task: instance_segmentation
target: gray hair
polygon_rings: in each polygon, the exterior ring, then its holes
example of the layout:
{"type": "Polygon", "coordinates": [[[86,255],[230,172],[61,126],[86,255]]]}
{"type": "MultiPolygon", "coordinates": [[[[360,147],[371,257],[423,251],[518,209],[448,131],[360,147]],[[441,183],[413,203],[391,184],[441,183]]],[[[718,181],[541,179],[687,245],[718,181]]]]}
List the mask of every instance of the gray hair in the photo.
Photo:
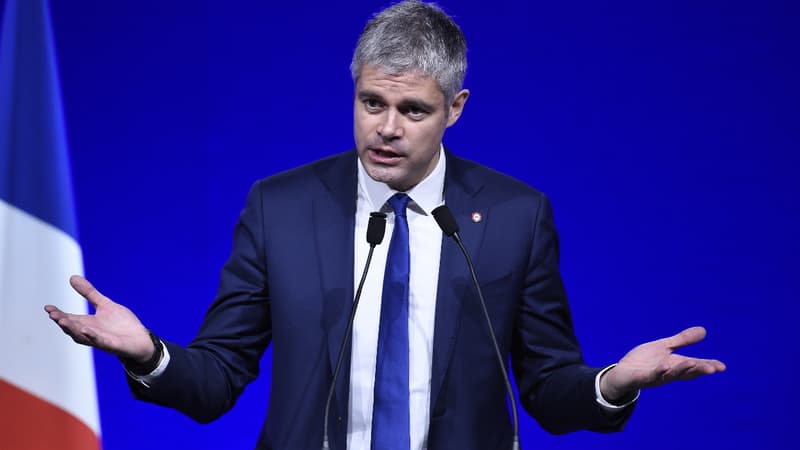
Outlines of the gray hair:
{"type": "Polygon", "coordinates": [[[366,65],[377,66],[391,74],[401,74],[411,72],[417,72],[431,77],[436,81],[445,97],[448,106],[456,94],[462,87],[467,67],[466,54],[466,41],[459,27],[444,11],[434,4],[421,2],[416,0],[408,0],[396,4],[380,12],[369,21],[361,35],[354,53],[350,68],[353,81],[357,81],[362,67],[366,65]]]}

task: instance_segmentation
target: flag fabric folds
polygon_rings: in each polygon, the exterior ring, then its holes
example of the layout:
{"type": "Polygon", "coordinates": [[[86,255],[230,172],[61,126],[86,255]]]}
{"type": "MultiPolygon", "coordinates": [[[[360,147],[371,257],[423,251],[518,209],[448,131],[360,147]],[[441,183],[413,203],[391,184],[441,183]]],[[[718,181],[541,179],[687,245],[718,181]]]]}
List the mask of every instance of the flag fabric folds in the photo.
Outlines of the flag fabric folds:
{"type": "Polygon", "coordinates": [[[69,312],[86,313],[86,301],[70,289],[67,280],[71,274],[82,274],[83,268],[74,215],[68,157],[54,49],[46,0],[7,0],[0,32],[0,448],[19,450],[47,449],[88,450],[100,448],[99,427],[94,370],[91,349],[74,343],[47,319],[42,306],[50,302],[69,312]]]}

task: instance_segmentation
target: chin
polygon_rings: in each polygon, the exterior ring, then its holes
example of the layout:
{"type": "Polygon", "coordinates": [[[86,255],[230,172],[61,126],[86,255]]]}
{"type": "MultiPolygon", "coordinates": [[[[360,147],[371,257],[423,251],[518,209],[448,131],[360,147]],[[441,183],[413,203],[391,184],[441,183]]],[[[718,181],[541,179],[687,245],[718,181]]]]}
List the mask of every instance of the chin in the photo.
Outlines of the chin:
{"type": "Polygon", "coordinates": [[[391,174],[386,171],[385,169],[377,167],[366,167],[366,171],[369,176],[375,181],[390,184],[394,178],[391,174]]]}
{"type": "Polygon", "coordinates": [[[403,183],[396,174],[392,173],[392,171],[382,168],[370,167],[366,167],[366,171],[369,176],[375,181],[386,184],[390,187],[395,190],[401,191],[405,191],[407,189],[399,189],[397,186],[403,183]]]}

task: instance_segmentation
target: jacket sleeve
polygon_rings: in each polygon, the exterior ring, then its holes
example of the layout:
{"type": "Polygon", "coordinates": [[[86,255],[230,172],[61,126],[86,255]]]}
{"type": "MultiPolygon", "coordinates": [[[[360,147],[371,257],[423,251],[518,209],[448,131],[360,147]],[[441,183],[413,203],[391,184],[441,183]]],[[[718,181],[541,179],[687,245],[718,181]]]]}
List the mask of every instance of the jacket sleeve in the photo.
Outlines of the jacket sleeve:
{"type": "Polygon", "coordinates": [[[574,332],[571,315],[559,268],[559,243],[548,199],[541,195],[532,225],[529,257],[512,344],[512,362],[522,404],[544,429],[552,433],[559,434],[585,429],[603,432],[618,431],[630,415],[632,407],[613,413],[608,412],[596,402],[594,382],[600,369],[585,366],[574,332]]]}
{"type": "Polygon", "coordinates": [[[179,410],[193,419],[204,423],[214,420],[230,409],[247,384],[258,375],[260,358],[272,339],[271,312],[264,251],[265,231],[260,183],[256,183],[251,190],[234,232],[232,252],[221,273],[219,287],[215,300],[207,312],[199,332],[187,347],[166,342],[171,358],[166,370],[148,388],[129,378],[129,383],[135,396],[140,399],[179,410]]]}

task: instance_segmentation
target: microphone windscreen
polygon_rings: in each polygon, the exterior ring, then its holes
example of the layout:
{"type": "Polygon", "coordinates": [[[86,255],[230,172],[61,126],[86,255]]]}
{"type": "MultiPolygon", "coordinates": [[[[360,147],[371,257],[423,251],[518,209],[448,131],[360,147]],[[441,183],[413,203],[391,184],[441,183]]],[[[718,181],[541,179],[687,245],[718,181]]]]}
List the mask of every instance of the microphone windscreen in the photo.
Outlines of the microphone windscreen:
{"type": "Polygon", "coordinates": [[[454,217],[445,204],[434,209],[432,213],[437,223],[447,237],[451,237],[459,231],[459,227],[454,217]]]}
{"type": "Polygon", "coordinates": [[[367,242],[371,245],[377,245],[381,243],[385,234],[386,214],[379,212],[372,212],[368,221],[367,238],[367,242]]]}

